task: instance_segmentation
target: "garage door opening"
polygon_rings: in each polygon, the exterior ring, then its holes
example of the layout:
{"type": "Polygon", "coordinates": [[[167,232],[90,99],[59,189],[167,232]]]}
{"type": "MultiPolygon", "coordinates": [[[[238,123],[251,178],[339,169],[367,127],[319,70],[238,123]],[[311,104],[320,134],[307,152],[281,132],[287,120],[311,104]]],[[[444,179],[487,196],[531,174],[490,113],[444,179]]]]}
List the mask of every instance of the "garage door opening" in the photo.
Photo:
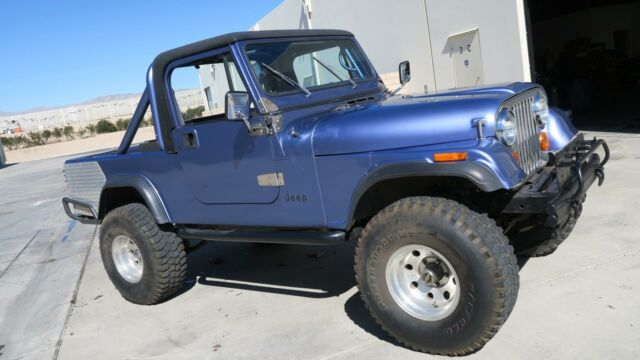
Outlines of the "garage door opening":
{"type": "Polygon", "coordinates": [[[640,132],[640,1],[608,0],[567,0],[563,1],[545,0],[528,0],[531,61],[534,81],[545,85],[551,104],[572,112],[574,124],[580,129],[631,132],[640,132]]]}

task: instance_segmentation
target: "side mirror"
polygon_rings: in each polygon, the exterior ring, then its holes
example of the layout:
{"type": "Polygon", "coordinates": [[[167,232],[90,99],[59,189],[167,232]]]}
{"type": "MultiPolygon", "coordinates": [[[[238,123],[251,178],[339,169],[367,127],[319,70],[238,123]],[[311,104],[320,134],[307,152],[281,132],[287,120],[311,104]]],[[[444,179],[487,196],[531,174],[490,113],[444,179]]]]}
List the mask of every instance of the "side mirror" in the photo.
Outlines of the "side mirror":
{"type": "Polygon", "coordinates": [[[401,85],[404,85],[410,81],[411,77],[410,69],[410,65],[409,61],[404,61],[399,64],[399,80],[401,85]]]}
{"type": "Polygon", "coordinates": [[[393,96],[404,87],[405,84],[409,82],[411,78],[410,69],[410,65],[409,61],[404,61],[400,63],[398,68],[400,85],[399,87],[392,91],[388,91],[388,90],[385,92],[387,97],[389,97],[393,96]]]}
{"type": "Polygon", "coordinates": [[[240,120],[245,122],[250,129],[248,120],[250,116],[250,98],[248,92],[227,92],[225,99],[225,114],[228,120],[240,120]]]}
{"type": "Polygon", "coordinates": [[[241,92],[231,91],[226,93],[225,102],[225,114],[228,120],[237,121],[235,120],[240,120],[244,122],[251,136],[255,136],[266,135],[270,134],[269,129],[266,125],[261,122],[256,122],[252,123],[250,113],[251,106],[250,105],[250,98],[248,92],[241,92]]]}

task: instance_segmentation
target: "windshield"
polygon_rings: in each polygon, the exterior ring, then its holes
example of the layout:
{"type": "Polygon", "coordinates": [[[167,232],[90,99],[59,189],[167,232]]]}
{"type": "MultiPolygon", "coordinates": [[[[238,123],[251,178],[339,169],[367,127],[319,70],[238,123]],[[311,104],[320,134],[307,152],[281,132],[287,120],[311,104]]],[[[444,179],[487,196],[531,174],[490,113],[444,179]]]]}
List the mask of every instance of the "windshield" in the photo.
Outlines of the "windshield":
{"type": "Polygon", "coordinates": [[[364,55],[352,40],[346,39],[327,39],[325,40],[260,42],[247,45],[245,51],[253,72],[258,82],[264,91],[270,94],[281,94],[297,92],[306,90],[311,91],[329,87],[345,85],[356,86],[359,81],[371,79],[373,72],[366,61],[364,55]]]}

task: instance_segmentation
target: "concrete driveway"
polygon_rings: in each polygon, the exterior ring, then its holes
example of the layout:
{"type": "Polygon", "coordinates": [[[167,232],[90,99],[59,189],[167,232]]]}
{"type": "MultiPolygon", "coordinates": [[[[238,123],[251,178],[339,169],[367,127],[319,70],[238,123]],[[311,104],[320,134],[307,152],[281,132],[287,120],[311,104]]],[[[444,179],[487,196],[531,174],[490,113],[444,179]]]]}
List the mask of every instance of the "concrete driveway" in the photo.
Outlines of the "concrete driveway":
{"type": "Polygon", "coordinates": [[[54,357],[81,277],[83,268],[96,227],[82,226],[66,217],[62,209],[60,200],[66,190],[62,170],[63,158],[13,165],[0,170],[0,360],[21,358],[46,359],[54,357]]]}
{"type": "MultiPolygon", "coordinates": [[[[210,243],[190,255],[189,282],[184,293],[162,304],[154,306],[136,306],[123,300],[108,280],[101,263],[93,227],[74,223],[65,218],[58,201],[65,189],[60,173],[61,158],[35,163],[16,165],[0,171],[0,244],[0,354],[0,359],[30,358],[93,359],[161,358],[166,359],[424,359],[430,356],[404,349],[384,334],[368,316],[355,287],[352,267],[353,243],[332,247],[320,247],[210,243]]],[[[543,258],[521,259],[521,286],[517,304],[507,323],[487,346],[469,358],[495,359],[640,358],[640,136],[632,134],[597,134],[605,137],[613,151],[612,161],[607,165],[605,186],[591,189],[582,217],[572,235],[554,255],[543,258]]]]}

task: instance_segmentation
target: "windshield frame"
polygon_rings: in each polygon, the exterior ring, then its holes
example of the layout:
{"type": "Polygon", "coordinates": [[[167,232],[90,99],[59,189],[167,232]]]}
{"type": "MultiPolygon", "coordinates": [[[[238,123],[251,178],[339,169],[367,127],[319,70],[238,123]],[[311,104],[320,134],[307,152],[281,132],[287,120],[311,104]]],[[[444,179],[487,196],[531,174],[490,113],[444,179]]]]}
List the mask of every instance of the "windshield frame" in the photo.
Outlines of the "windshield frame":
{"type": "MultiPolygon", "coordinates": [[[[361,54],[363,63],[367,66],[370,74],[369,78],[359,79],[350,79],[358,85],[373,82],[377,82],[378,74],[364,51],[353,36],[316,36],[314,37],[301,37],[279,38],[260,39],[256,40],[244,41],[239,46],[243,59],[248,66],[249,70],[249,75],[254,83],[256,88],[262,96],[273,98],[281,98],[294,95],[304,94],[297,88],[286,91],[275,93],[264,90],[260,84],[251,66],[251,62],[247,54],[247,46],[262,43],[295,42],[321,41],[326,40],[345,40],[350,41],[353,45],[361,54]]],[[[315,86],[307,88],[311,91],[311,96],[331,90],[347,87],[352,90],[353,84],[347,79],[344,80],[315,86]]]]}

